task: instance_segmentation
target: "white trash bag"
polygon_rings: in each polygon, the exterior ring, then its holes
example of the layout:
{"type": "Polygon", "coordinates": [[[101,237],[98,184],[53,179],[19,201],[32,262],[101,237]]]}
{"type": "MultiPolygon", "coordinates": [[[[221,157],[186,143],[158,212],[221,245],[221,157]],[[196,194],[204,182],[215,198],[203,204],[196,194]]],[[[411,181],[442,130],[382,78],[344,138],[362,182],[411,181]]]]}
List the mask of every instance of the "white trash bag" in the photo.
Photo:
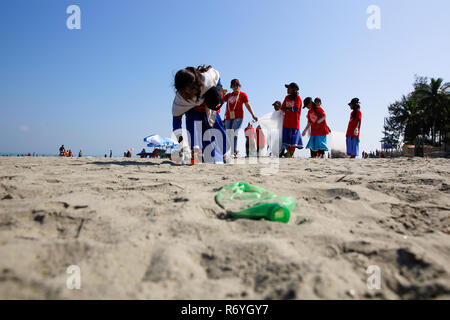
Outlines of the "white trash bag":
{"type": "Polygon", "coordinates": [[[282,132],[284,117],[284,112],[280,111],[274,111],[270,113],[264,115],[258,119],[258,123],[260,124],[261,128],[266,139],[266,143],[271,150],[272,156],[276,157],[280,156],[279,155],[282,144],[282,132]]]}

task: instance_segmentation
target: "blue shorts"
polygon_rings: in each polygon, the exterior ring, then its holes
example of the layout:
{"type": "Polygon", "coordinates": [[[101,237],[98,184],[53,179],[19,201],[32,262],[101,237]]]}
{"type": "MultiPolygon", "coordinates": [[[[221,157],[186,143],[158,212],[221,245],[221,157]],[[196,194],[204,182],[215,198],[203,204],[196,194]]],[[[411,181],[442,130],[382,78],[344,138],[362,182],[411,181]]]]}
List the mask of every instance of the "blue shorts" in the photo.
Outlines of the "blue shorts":
{"type": "Polygon", "coordinates": [[[327,136],[325,135],[315,135],[311,136],[309,141],[306,147],[307,148],[312,149],[310,150],[315,151],[322,150],[327,151],[329,150],[327,146],[327,136]]]}
{"type": "Polygon", "coordinates": [[[351,136],[347,136],[346,138],[347,154],[347,155],[352,156],[358,156],[359,152],[359,138],[351,136]]]}

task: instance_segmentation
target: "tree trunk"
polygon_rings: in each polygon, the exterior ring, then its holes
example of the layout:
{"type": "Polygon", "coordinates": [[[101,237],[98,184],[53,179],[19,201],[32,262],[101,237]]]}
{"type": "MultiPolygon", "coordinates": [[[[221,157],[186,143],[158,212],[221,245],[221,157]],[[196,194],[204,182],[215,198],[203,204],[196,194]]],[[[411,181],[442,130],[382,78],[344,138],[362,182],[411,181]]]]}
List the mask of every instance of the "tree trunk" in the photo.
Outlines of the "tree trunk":
{"type": "Polygon", "coordinates": [[[435,121],[433,122],[432,137],[432,145],[434,146],[436,141],[435,136],[436,136],[436,132],[435,121]]]}

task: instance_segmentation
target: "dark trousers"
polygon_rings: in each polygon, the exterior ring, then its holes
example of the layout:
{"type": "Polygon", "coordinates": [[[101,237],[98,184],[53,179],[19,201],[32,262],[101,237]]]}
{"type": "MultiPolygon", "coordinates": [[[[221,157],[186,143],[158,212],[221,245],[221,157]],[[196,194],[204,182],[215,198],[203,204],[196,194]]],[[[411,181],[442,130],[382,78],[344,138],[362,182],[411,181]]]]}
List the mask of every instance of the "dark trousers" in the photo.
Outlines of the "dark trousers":
{"type": "Polygon", "coordinates": [[[310,150],[311,158],[314,158],[319,157],[325,154],[325,150],[320,150],[316,151],[310,150]]]}

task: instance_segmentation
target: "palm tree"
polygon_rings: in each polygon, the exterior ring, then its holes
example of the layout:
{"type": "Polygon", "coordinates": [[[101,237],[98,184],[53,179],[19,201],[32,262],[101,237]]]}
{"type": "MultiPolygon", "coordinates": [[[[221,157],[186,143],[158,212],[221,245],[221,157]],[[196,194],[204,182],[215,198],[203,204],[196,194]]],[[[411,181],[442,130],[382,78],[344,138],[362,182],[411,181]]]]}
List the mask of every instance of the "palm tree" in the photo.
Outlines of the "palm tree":
{"type": "Polygon", "coordinates": [[[390,114],[390,118],[388,120],[388,127],[393,131],[397,133],[396,136],[400,137],[402,135],[404,136],[404,140],[411,142],[418,135],[425,125],[423,118],[423,110],[420,109],[411,94],[407,96],[403,96],[401,100],[393,103],[388,108],[390,114]]]}
{"type": "Polygon", "coordinates": [[[445,135],[448,128],[448,123],[450,111],[449,97],[450,95],[450,83],[444,83],[442,78],[435,79],[431,78],[430,83],[421,83],[416,86],[412,99],[417,102],[424,113],[423,119],[427,127],[431,129],[433,143],[436,143],[436,133],[439,132],[439,143],[440,145],[442,135],[445,135]]]}

